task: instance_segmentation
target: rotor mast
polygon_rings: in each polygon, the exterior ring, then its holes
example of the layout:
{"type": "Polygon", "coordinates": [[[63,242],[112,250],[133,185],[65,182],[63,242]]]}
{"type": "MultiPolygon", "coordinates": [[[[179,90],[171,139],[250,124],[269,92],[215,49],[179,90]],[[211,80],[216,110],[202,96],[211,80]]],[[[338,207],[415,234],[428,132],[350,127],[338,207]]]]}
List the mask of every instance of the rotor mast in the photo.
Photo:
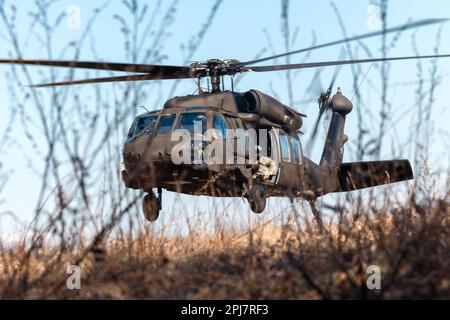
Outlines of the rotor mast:
{"type": "Polygon", "coordinates": [[[212,93],[216,93],[221,91],[220,86],[221,81],[221,77],[216,73],[214,73],[214,74],[210,76],[211,86],[211,91],[212,93]]]}

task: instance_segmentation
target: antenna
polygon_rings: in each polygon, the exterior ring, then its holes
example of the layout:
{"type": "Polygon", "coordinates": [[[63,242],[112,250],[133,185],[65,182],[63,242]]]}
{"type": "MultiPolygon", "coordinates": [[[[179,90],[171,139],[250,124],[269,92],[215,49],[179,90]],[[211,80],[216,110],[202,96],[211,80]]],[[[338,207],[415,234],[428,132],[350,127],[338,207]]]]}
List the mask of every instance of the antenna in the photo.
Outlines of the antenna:
{"type": "Polygon", "coordinates": [[[150,110],[149,110],[144,106],[138,106],[144,109],[148,112],[150,112],[150,110]]]}
{"type": "Polygon", "coordinates": [[[372,67],[375,64],[373,63],[372,63],[365,74],[363,78],[356,89],[350,101],[353,102],[353,100],[355,97],[361,86],[365,80],[372,67]]]}

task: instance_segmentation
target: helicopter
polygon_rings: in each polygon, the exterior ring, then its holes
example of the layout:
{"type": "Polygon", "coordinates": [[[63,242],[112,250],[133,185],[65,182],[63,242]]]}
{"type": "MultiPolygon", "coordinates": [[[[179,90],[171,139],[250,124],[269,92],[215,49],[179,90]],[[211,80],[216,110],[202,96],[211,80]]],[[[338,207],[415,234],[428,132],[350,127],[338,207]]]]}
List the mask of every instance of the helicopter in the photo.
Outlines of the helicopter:
{"type": "MultiPolygon", "coordinates": [[[[140,114],[133,121],[124,144],[121,176],[126,187],[145,191],[142,207],[145,218],[152,222],[157,219],[162,208],[162,190],[192,195],[247,198],[252,212],[263,213],[268,197],[302,198],[309,201],[312,206],[317,198],[330,193],[351,191],[413,179],[413,172],[409,161],[405,159],[378,161],[343,162],[344,146],[348,138],[344,131],[346,118],[353,108],[352,102],[338,89],[332,96],[335,77],[329,87],[318,97],[319,113],[315,127],[328,109],[332,114],[320,161],[316,163],[304,155],[301,140],[303,119],[306,115],[262,92],[254,89],[243,92],[235,92],[233,84],[234,75],[249,72],[264,72],[402,60],[450,57],[450,54],[377,58],[260,66],[255,64],[291,55],[381,35],[444,22],[449,19],[427,19],[383,30],[372,32],[268,57],[247,61],[213,59],[184,66],[78,61],[10,59],[0,59],[0,63],[19,64],[118,71],[132,73],[127,75],[80,80],[74,80],[34,85],[36,87],[47,87],[82,84],[178,79],[197,79],[198,93],[170,98],[161,109],[140,114]],[[202,78],[208,78],[211,89],[205,90],[199,85],[202,78]],[[231,77],[231,90],[225,90],[223,79],[226,75],[231,77]]],[[[313,210],[316,220],[321,223],[319,211],[313,210]]]]}

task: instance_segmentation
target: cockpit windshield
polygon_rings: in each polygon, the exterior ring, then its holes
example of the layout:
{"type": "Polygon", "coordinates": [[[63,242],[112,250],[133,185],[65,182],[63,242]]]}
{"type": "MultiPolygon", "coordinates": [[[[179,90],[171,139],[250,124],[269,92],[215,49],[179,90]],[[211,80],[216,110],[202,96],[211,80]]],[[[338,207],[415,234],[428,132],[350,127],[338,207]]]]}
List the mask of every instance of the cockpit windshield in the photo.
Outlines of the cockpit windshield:
{"type": "Polygon", "coordinates": [[[161,116],[159,123],[158,129],[157,130],[157,134],[165,134],[170,132],[174,121],[176,116],[175,114],[171,114],[169,115],[165,115],[161,116]]]}
{"type": "Polygon", "coordinates": [[[150,115],[152,116],[141,117],[137,117],[135,121],[130,129],[128,136],[128,140],[139,135],[145,131],[146,129],[149,130],[153,130],[157,119],[157,115],[150,115]]]}
{"type": "Polygon", "coordinates": [[[192,134],[201,133],[199,134],[204,134],[207,129],[207,117],[205,112],[184,112],[179,116],[179,121],[175,121],[177,118],[177,114],[164,114],[160,116],[154,114],[145,116],[140,116],[136,118],[129,131],[127,140],[130,140],[140,135],[146,131],[151,131],[155,130],[157,135],[170,133],[175,122],[177,122],[176,129],[184,129],[188,131],[192,134]]]}
{"type": "Polygon", "coordinates": [[[139,135],[140,134],[146,129],[152,130],[153,129],[157,119],[157,116],[149,116],[147,117],[142,117],[137,119],[137,122],[135,131],[135,135],[139,135]]]}

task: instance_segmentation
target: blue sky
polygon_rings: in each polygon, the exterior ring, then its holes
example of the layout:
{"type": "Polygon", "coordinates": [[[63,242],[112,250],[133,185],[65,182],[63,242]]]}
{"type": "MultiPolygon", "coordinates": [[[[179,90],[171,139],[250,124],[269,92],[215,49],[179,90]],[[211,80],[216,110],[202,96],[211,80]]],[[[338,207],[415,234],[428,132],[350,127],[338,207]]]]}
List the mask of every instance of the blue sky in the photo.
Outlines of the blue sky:
{"type": "MultiPolygon", "coordinates": [[[[218,14],[196,54],[194,60],[213,58],[248,60],[268,44],[266,35],[269,34],[277,53],[285,51],[280,29],[281,1],[251,1],[224,0],[218,14]]],[[[289,15],[292,31],[300,26],[298,39],[292,49],[310,46],[312,39],[311,32],[315,31],[318,43],[343,38],[330,1],[291,1],[289,15]]],[[[2,195],[5,201],[0,204],[0,212],[9,211],[17,212],[20,218],[29,220],[32,216],[33,204],[40,183],[30,172],[17,150],[11,150],[0,157],[4,167],[14,171],[8,184],[2,195]]],[[[165,64],[182,64],[184,59],[180,46],[187,43],[205,21],[213,1],[180,1],[175,23],[170,30],[171,36],[162,50],[168,55],[165,64]]],[[[95,41],[98,56],[106,61],[127,62],[123,52],[123,44],[117,23],[112,16],[124,9],[119,1],[112,1],[96,23],[91,41],[95,41]]],[[[450,59],[442,59],[438,65],[444,84],[438,88],[432,117],[435,124],[435,133],[431,150],[433,163],[446,168],[449,157],[446,144],[439,132],[448,132],[450,91],[446,88],[450,69],[450,59]]],[[[396,26],[412,20],[450,16],[450,3],[444,0],[428,1],[416,0],[412,1],[398,0],[389,2],[388,26],[396,26]]],[[[335,2],[345,20],[347,31],[350,35],[369,32],[368,23],[368,7],[376,1],[347,0],[335,2]]],[[[391,86],[388,97],[397,109],[396,130],[405,142],[410,131],[409,110],[414,104],[414,87],[391,86]]],[[[273,87],[281,100],[287,103],[287,94],[284,83],[285,75],[282,71],[269,74],[248,74],[241,81],[238,89],[243,91],[253,87],[269,93],[273,87]]],[[[92,12],[101,2],[81,0],[76,2],[81,11],[81,30],[70,30],[62,26],[55,35],[54,45],[57,50],[63,47],[69,39],[78,40],[92,12]]],[[[391,63],[391,84],[416,80],[415,61],[391,63]]],[[[369,107],[375,116],[379,113],[380,101],[375,89],[368,85],[370,80],[379,90],[378,71],[374,69],[367,74],[367,80],[361,84],[361,90],[370,102],[369,107]]],[[[0,129],[5,126],[10,113],[9,107],[11,102],[6,87],[4,73],[9,68],[0,65],[0,129]]],[[[437,25],[420,29],[417,36],[421,54],[433,54],[437,25]]],[[[27,37],[29,18],[27,12],[33,6],[31,1],[23,1],[18,4],[18,33],[22,41],[27,37]]],[[[411,32],[406,31],[389,56],[414,55],[411,49],[411,32]]],[[[303,70],[295,82],[295,97],[301,100],[315,70],[303,70]]],[[[334,60],[339,57],[340,46],[313,51],[308,61],[334,60]]],[[[343,67],[337,82],[347,96],[353,97],[350,67],[343,67]]],[[[32,38],[23,55],[28,58],[45,57],[45,49],[32,38]]],[[[296,106],[298,110],[311,116],[305,121],[305,132],[311,127],[318,108],[314,103],[296,106]]],[[[4,26],[0,23],[0,57],[9,57],[10,46],[6,43],[4,26]]],[[[441,53],[450,53],[450,30],[447,24],[442,30],[441,53]]],[[[356,131],[356,114],[352,113],[348,118],[346,133],[351,137],[356,131]]],[[[178,94],[191,93],[196,86],[189,80],[178,87],[178,94]]],[[[363,41],[375,55],[379,55],[380,39],[363,41]]],[[[54,6],[54,14],[65,10],[75,2],[62,0],[54,6]]],[[[85,60],[94,59],[88,41],[80,58],[85,60]]],[[[327,68],[322,73],[322,81],[326,85],[335,68],[327,68]]],[[[161,83],[163,92],[167,95],[172,84],[169,80],[161,83]]],[[[155,108],[155,97],[151,96],[141,104],[155,108]]],[[[388,143],[382,153],[389,159],[391,152],[388,143]]],[[[319,146],[312,154],[313,160],[318,160],[320,150],[319,146]]],[[[303,55],[291,56],[291,62],[301,61],[303,55]]],[[[23,139],[21,132],[15,132],[15,139],[23,139]]],[[[362,69],[365,73],[371,67],[365,64],[362,69]]],[[[428,71],[429,63],[424,61],[424,68],[428,71]]],[[[367,57],[360,50],[359,58],[367,57]]],[[[102,86],[106,91],[111,85],[106,84],[102,86]]],[[[170,1],[164,1],[163,6],[167,6],[170,1]]],[[[80,79],[84,73],[78,73],[80,79]]],[[[270,48],[265,55],[271,53],[270,48]]]]}

